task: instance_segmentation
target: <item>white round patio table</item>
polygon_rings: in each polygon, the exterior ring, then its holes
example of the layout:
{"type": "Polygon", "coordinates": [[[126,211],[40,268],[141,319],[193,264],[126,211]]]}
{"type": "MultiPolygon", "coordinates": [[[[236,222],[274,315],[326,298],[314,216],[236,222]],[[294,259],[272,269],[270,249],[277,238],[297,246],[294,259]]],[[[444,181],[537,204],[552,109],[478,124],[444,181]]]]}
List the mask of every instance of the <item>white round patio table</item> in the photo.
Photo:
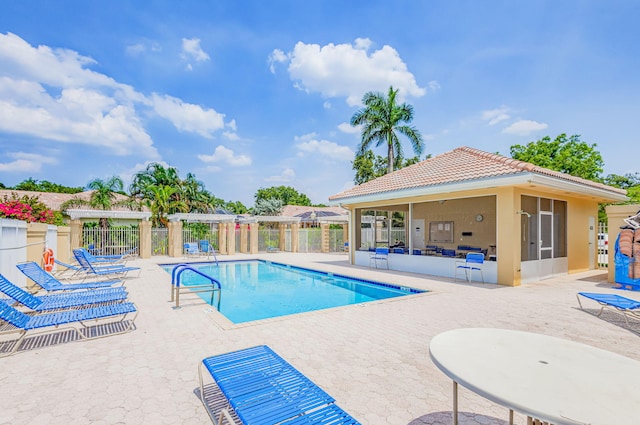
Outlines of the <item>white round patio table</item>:
{"type": "MultiPolygon", "coordinates": [[[[513,410],[528,416],[530,423],[532,418],[558,425],[588,424],[593,425],[640,425],[640,362],[618,354],[583,344],[545,335],[519,331],[487,328],[465,328],[448,331],[435,336],[431,341],[429,349],[431,359],[438,368],[454,381],[454,424],[458,424],[457,388],[458,384],[510,410],[510,423],[513,424],[513,410]]],[[[629,334],[629,338],[637,339],[637,335],[629,334]]]]}

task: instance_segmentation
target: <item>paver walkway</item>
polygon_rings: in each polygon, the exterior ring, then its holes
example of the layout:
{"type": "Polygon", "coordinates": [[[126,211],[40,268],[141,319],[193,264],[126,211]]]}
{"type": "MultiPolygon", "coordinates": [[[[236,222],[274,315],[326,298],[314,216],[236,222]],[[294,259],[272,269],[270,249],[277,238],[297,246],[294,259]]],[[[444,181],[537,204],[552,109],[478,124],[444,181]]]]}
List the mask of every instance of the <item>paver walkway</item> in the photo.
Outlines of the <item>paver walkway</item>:
{"type": "MultiPolygon", "coordinates": [[[[613,292],[603,271],[595,271],[548,280],[515,288],[459,282],[419,275],[349,266],[344,254],[296,254],[278,253],[259,256],[301,266],[431,290],[430,293],[309,313],[230,328],[207,304],[182,299],[182,309],[173,309],[169,299],[170,276],[157,266],[156,262],[176,262],[169,257],[130,261],[131,265],[143,267],[141,277],[127,281],[130,298],[138,307],[137,329],[130,333],[86,342],[64,343],[23,352],[0,360],[0,424],[211,424],[197,396],[197,365],[203,357],[260,344],[266,344],[333,396],[339,405],[366,425],[422,425],[451,424],[452,382],[434,366],[428,356],[429,340],[438,333],[458,327],[494,327],[538,332],[589,344],[640,360],[640,322],[632,322],[634,332],[624,328],[624,319],[613,313],[597,318],[577,309],[576,293],[580,291],[613,292]]],[[[462,413],[461,424],[506,424],[508,411],[460,387],[459,406],[462,413]]],[[[640,300],[640,293],[624,292],[625,296],[640,300]]],[[[516,424],[526,424],[524,417],[516,414],[516,424]]],[[[224,259],[249,257],[238,254],[224,259]]]]}

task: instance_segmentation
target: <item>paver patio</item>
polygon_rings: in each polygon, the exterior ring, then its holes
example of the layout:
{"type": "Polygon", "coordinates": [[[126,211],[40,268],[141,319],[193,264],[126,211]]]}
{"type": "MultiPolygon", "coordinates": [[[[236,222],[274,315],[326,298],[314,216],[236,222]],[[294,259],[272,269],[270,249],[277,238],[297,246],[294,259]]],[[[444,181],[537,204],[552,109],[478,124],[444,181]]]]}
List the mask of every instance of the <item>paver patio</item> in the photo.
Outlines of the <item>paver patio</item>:
{"type": "MultiPolygon", "coordinates": [[[[334,397],[339,405],[364,424],[417,425],[451,424],[452,383],[428,358],[429,339],[441,332],[460,327],[494,327],[537,332],[585,343],[640,360],[640,322],[631,320],[631,330],[625,328],[622,316],[607,312],[600,318],[578,310],[576,292],[615,292],[640,301],[640,293],[614,291],[606,281],[606,271],[594,271],[551,279],[514,288],[463,282],[384,270],[370,269],[348,265],[345,254],[279,254],[225,256],[220,259],[266,258],[297,265],[429,290],[429,293],[314,312],[229,327],[212,308],[203,302],[187,297],[181,299],[182,308],[175,310],[169,300],[169,275],[156,264],[177,261],[167,257],[130,261],[130,265],[142,267],[141,277],[126,282],[130,297],[140,311],[134,332],[91,341],[66,343],[24,351],[0,360],[0,424],[211,424],[210,420],[197,395],[197,365],[203,357],[265,343],[334,397]]],[[[463,411],[462,424],[507,424],[508,411],[460,387],[459,408],[463,411]]],[[[524,416],[516,414],[516,424],[526,424],[524,416]]]]}

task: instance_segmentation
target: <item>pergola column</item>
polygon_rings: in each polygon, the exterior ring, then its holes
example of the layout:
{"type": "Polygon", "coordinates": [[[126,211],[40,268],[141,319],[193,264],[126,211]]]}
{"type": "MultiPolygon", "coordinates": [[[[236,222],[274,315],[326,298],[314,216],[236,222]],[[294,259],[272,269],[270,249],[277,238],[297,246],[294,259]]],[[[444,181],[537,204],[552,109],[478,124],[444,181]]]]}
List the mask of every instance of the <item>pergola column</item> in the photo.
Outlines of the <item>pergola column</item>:
{"type": "Polygon", "coordinates": [[[279,250],[283,252],[285,251],[286,247],[286,230],[287,224],[285,223],[279,223],[279,250]]]}
{"type": "Polygon", "coordinates": [[[82,221],[78,219],[70,220],[70,248],[71,250],[79,248],[82,246],[82,233],[83,225],[82,221]]]}
{"type": "Polygon", "coordinates": [[[173,221],[168,223],[168,255],[171,257],[178,257],[182,256],[183,252],[182,224],[181,221],[173,221]]]}
{"type": "Polygon", "coordinates": [[[139,242],[138,253],[141,258],[151,258],[152,251],[151,232],[151,227],[152,223],[147,220],[142,220],[139,224],[139,242]]]}
{"type": "Polygon", "coordinates": [[[248,253],[248,224],[246,223],[241,223],[240,226],[240,252],[245,254],[248,253]]]}
{"type": "Polygon", "coordinates": [[[321,223],[320,228],[321,226],[321,252],[326,253],[330,252],[329,235],[329,231],[330,225],[327,223],[321,223]]]}
{"type": "Polygon", "coordinates": [[[294,253],[299,251],[299,232],[300,224],[298,223],[292,223],[291,226],[291,252],[295,252],[294,253]]]}
{"type": "Polygon", "coordinates": [[[249,233],[250,241],[250,253],[253,254],[258,254],[259,250],[259,226],[257,222],[254,222],[250,223],[249,233]]]}
{"type": "Polygon", "coordinates": [[[235,223],[229,223],[227,226],[227,251],[229,255],[232,255],[236,253],[236,248],[235,227],[235,223]]]}
{"type": "Polygon", "coordinates": [[[228,254],[227,245],[227,230],[228,224],[226,223],[219,223],[218,226],[218,250],[219,254],[224,255],[228,254]]]}

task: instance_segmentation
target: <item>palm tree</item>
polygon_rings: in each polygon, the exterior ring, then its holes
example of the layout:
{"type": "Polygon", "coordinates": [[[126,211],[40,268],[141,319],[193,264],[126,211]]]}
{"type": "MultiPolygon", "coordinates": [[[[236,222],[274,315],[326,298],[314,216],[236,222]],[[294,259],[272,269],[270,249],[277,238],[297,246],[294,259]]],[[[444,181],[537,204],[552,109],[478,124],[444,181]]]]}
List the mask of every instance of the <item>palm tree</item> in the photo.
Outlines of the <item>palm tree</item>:
{"type": "Polygon", "coordinates": [[[146,198],[144,202],[151,209],[152,215],[152,220],[155,225],[161,224],[162,226],[167,227],[168,223],[167,214],[178,212],[188,212],[188,205],[183,201],[174,199],[173,196],[177,191],[176,187],[165,185],[158,186],[154,185],[151,185],[144,190],[152,194],[152,198],[146,198]]]}
{"type": "MultiPolygon", "coordinates": [[[[87,186],[88,189],[93,190],[88,200],[77,198],[73,198],[61,204],[61,210],[65,211],[71,208],[76,207],[87,206],[93,209],[105,211],[109,211],[116,207],[125,207],[132,210],[139,210],[141,206],[131,199],[127,199],[117,200],[117,194],[122,193],[124,185],[121,178],[114,176],[107,180],[97,179],[91,181],[87,186]]],[[[107,235],[106,231],[109,226],[109,222],[107,217],[101,217],[99,220],[99,226],[101,230],[101,246],[107,246],[107,235]]]]}
{"type": "Polygon", "coordinates": [[[363,97],[364,108],[357,111],[352,117],[350,122],[352,126],[362,125],[361,141],[357,155],[363,155],[365,151],[369,149],[372,143],[377,147],[383,144],[387,144],[388,173],[393,171],[395,162],[394,157],[404,157],[402,147],[397,133],[405,135],[410,140],[415,154],[419,156],[423,150],[424,146],[421,134],[414,126],[406,125],[413,120],[413,107],[405,103],[398,105],[396,99],[398,91],[390,86],[387,96],[379,92],[367,92],[363,97]]]}
{"type": "MultiPolygon", "coordinates": [[[[97,179],[93,180],[87,185],[87,189],[93,190],[88,200],[77,198],[73,198],[65,202],[61,206],[61,210],[65,211],[74,207],[86,206],[98,210],[108,211],[115,207],[125,207],[133,210],[140,209],[137,204],[128,199],[117,200],[117,194],[122,193],[124,185],[122,180],[118,176],[114,176],[107,180],[97,179]]],[[[100,227],[106,229],[108,226],[108,219],[105,217],[99,219],[100,227]]]]}
{"type": "Polygon", "coordinates": [[[176,168],[170,166],[166,168],[161,163],[151,163],[143,170],[135,174],[129,189],[130,195],[142,199],[152,199],[154,196],[150,188],[154,186],[171,186],[177,189],[180,185],[180,179],[176,168]]]}

